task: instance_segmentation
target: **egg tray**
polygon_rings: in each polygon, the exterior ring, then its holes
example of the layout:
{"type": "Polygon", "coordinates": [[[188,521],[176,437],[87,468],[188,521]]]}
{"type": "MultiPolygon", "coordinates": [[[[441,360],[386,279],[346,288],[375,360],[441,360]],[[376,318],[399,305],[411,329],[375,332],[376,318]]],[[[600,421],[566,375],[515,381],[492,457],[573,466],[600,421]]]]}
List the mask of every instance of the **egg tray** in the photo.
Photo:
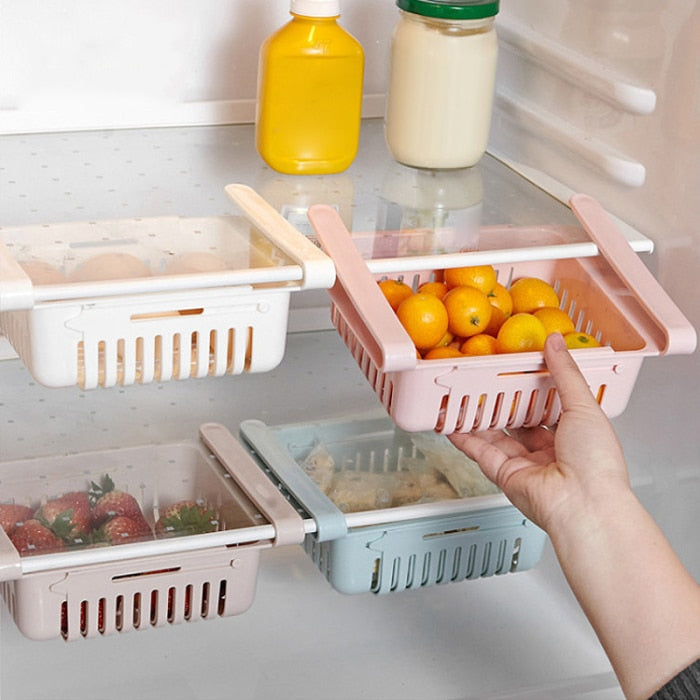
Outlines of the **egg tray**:
{"type": "MultiPolygon", "coordinates": [[[[247,445],[260,465],[303,516],[313,518],[315,527],[308,530],[303,544],[306,552],[334,589],[345,594],[386,594],[524,571],[534,566],[540,558],[546,537],[543,531],[530,522],[495,489],[475,496],[447,499],[345,513],[307,474],[301,464],[320,445],[331,454],[336,474],[350,473],[355,477],[394,474],[406,468],[406,459],[422,455],[413,442],[413,435],[401,430],[386,415],[273,426],[254,420],[243,421],[240,427],[241,440],[247,445]]],[[[439,446],[447,438],[432,434],[439,446]]]]}
{"type": "Polygon", "coordinates": [[[414,287],[433,279],[446,267],[492,263],[503,285],[521,277],[539,277],[556,287],[562,307],[573,320],[577,330],[588,332],[600,341],[601,347],[572,350],[572,354],[604,411],[611,417],[621,414],[627,405],[644,358],[658,355],[694,352],[697,333],[630,246],[606,212],[587,195],[573,195],[570,205],[593,246],[574,246],[578,256],[572,258],[570,246],[551,243],[559,237],[566,241],[565,227],[489,227],[482,237],[490,248],[449,254],[364,261],[338,214],[326,206],[313,206],[308,215],[322,246],[336,264],[336,281],[330,292],[333,323],[390,416],[406,431],[467,432],[492,428],[509,428],[557,423],[562,408],[553,381],[545,366],[542,351],[432,360],[417,359],[415,347],[375,283],[387,277],[403,280],[414,287]],[[517,248],[518,235],[523,239],[523,248],[517,248]],[[507,243],[500,249],[499,239],[507,243]]]}
{"type": "Polygon", "coordinates": [[[326,289],[333,283],[335,273],[332,261],[249,187],[231,184],[225,189],[241,211],[240,215],[202,218],[157,217],[140,219],[68,223],[0,229],[0,329],[36,380],[48,387],[79,386],[83,389],[268,371],[277,366],[284,355],[291,293],[305,289],[326,289]]]}
{"type": "Polygon", "coordinates": [[[20,556],[7,535],[0,528],[0,584],[5,601],[21,633],[34,640],[62,638],[70,641],[241,614],[253,603],[261,549],[302,542],[304,534],[303,520],[259,469],[248,453],[223,425],[207,424],[201,426],[199,440],[0,463],[3,502],[33,505],[68,492],[84,489],[107,472],[117,487],[135,497],[152,528],[166,505],[183,500],[197,500],[214,511],[218,525],[217,531],[114,545],[73,547],[57,552],[20,556]]]}

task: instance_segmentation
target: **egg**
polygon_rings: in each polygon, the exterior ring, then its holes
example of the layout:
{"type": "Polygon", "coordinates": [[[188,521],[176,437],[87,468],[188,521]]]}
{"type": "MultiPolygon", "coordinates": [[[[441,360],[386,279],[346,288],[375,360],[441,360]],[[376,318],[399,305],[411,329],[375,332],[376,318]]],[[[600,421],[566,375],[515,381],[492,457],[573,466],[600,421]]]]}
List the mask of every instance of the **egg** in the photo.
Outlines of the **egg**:
{"type": "Polygon", "coordinates": [[[124,253],[105,253],[93,257],[80,264],[73,272],[70,277],[71,281],[82,282],[112,280],[145,277],[149,277],[151,273],[149,267],[140,259],[132,255],[124,253]]]}
{"type": "Polygon", "coordinates": [[[28,261],[19,263],[25,272],[30,278],[32,282],[39,285],[48,284],[61,284],[66,282],[65,276],[59,269],[48,263],[41,261],[28,261]]]}
{"type": "Polygon", "coordinates": [[[167,273],[170,274],[202,273],[223,271],[229,269],[225,261],[219,257],[213,254],[205,252],[195,252],[178,255],[167,264],[167,273]]]}

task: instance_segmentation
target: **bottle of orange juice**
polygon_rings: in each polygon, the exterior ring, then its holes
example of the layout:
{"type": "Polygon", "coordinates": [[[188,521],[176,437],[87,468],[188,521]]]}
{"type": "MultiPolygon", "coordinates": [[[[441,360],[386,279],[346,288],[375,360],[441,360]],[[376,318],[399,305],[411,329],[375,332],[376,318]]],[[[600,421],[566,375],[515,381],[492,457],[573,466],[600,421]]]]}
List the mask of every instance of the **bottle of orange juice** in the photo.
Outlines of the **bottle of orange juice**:
{"type": "Polygon", "coordinates": [[[364,52],[359,42],[337,23],[340,13],[339,0],[291,0],[291,21],[267,38],[261,46],[259,58],[256,122],[256,148],[265,162],[279,172],[290,174],[318,174],[337,173],[346,169],[354,159],[358,148],[361,112],[364,63],[364,52]]]}

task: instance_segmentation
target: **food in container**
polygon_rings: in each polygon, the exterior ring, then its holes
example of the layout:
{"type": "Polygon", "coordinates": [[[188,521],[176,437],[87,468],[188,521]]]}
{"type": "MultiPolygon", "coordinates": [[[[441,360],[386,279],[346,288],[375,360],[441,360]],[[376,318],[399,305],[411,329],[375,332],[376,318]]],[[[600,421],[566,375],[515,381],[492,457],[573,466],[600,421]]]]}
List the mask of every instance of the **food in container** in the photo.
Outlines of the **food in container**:
{"type": "Polygon", "coordinates": [[[59,223],[3,229],[0,233],[0,329],[37,381],[49,387],[79,386],[84,389],[271,370],[284,356],[290,295],[303,289],[325,289],[334,282],[334,263],[255,192],[244,185],[229,185],[226,190],[238,207],[237,215],[194,218],[162,217],[105,221],[59,223]]]}
{"type": "Polygon", "coordinates": [[[77,266],[71,274],[71,280],[78,282],[116,280],[132,278],[147,277],[151,275],[150,268],[144,261],[132,254],[111,252],[96,255],[88,258],[77,266]]]}
{"type": "Polygon", "coordinates": [[[383,594],[526,570],[538,562],[546,536],[508,502],[503,494],[485,478],[476,465],[441,435],[402,432],[387,416],[370,415],[270,427],[258,420],[245,420],[240,427],[241,437],[264,470],[302,514],[312,519],[303,544],[307,553],[335,589],[346,594],[372,593],[383,594]]]}
{"type": "Polygon", "coordinates": [[[3,597],[21,632],[33,639],[96,637],[139,629],[240,614],[252,604],[260,551],[267,547],[301,542],[305,534],[301,517],[279,493],[225,426],[209,423],[201,426],[199,440],[19,460],[0,464],[0,478],[3,487],[0,508],[0,583],[3,597]],[[20,535],[25,528],[31,528],[33,541],[20,535]]]}
{"type": "Polygon", "coordinates": [[[387,95],[385,134],[389,150],[398,162],[415,167],[437,169],[465,168],[475,165],[485,152],[488,140],[495,83],[498,46],[493,20],[499,9],[498,0],[455,0],[449,3],[442,0],[396,0],[400,13],[392,38],[389,81],[387,95]]]}
{"type": "Polygon", "coordinates": [[[256,126],[256,146],[264,161],[278,172],[290,174],[330,174],[344,171],[354,160],[359,143],[364,63],[364,52],[361,44],[339,24],[340,0],[291,0],[290,11],[293,19],[263,41],[259,54],[256,126]]]}
{"type": "Polygon", "coordinates": [[[603,410],[612,417],[625,410],[644,357],[693,352],[698,338],[693,327],[646,267],[606,212],[589,196],[578,194],[571,197],[571,206],[581,226],[484,227],[479,237],[480,249],[397,258],[363,259],[357,248],[368,248],[360,235],[359,246],[330,206],[313,207],[308,214],[322,245],[336,263],[337,283],[330,291],[332,320],[375,392],[398,426],[409,431],[467,432],[492,428],[511,428],[556,423],[562,407],[540,351],[429,360],[417,358],[415,346],[378,287],[377,281],[392,274],[416,288],[445,268],[492,263],[503,285],[522,277],[540,278],[554,287],[577,330],[594,337],[600,347],[578,347],[571,351],[603,410]]]}

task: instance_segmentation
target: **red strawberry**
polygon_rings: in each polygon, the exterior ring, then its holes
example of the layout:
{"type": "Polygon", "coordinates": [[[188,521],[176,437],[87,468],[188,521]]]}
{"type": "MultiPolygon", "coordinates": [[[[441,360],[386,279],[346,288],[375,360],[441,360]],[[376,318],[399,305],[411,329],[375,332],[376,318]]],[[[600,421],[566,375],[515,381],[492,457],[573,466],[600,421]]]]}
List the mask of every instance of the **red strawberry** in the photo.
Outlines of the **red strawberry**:
{"type": "Polygon", "coordinates": [[[94,505],[92,514],[94,527],[99,527],[112,517],[123,516],[136,519],[144,517],[138,502],[132,495],[120,490],[115,490],[113,480],[106,474],[98,484],[91,482],[90,497],[94,505]]]}
{"type": "MultiPolygon", "coordinates": [[[[184,593],[184,618],[188,621],[191,617],[192,590],[191,586],[186,586],[184,593]]],[[[169,620],[173,618],[175,613],[175,606],[176,602],[175,595],[175,588],[171,587],[168,591],[168,611],[167,615],[169,620]]],[[[152,598],[152,604],[151,602],[152,609],[158,602],[152,598]]]]}
{"type": "Polygon", "coordinates": [[[144,540],[153,538],[153,533],[149,525],[143,516],[139,516],[135,519],[119,515],[108,520],[96,534],[96,538],[101,539],[112,545],[144,540]]]}
{"type": "MultiPolygon", "coordinates": [[[[88,616],[89,612],[94,614],[95,606],[87,601],[82,601],[80,608],[80,628],[82,634],[88,631],[88,616]]],[[[97,604],[97,630],[104,633],[105,629],[104,619],[105,607],[105,598],[100,598],[97,604]]],[[[62,603],[61,620],[62,629],[66,635],[68,630],[67,609],[64,610],[64,606],[67,608],[67,603],[62,603]]]]}
{"type": "Polygon", "coordinates": [[[18,525],[27,520],[33,518],[33,509],[27,506],[16,504],[0,504],[0,526],[6,532],[8,536],[12,535],[18,525]]]}
{"type": "Polygon", "coordinates": [[[87,492],[70,492],[59,497],[50,500],[36,511],[34,517],[60,537],[68,542],[85,539],[90,532],[92,519],[87,492]]]}
{"type": "Polygon", "coordinates": [[[215,513],[205,505],[193,500],[183,500],[166,507],[161,513],[160,517],[156,523],[156,535],[162,537],[166,536],[189,535],[215,531],[219,528],[215,513]]]}
{"type": "Polygon", "coordinates": [[[29,555],[60,551],[65,548],[65,544],[63,540],[52,532],[51,530],[36,519],[29,519],[22,524],[17,526],[11,538],[13,544],[21,555],[29,555]]]}

